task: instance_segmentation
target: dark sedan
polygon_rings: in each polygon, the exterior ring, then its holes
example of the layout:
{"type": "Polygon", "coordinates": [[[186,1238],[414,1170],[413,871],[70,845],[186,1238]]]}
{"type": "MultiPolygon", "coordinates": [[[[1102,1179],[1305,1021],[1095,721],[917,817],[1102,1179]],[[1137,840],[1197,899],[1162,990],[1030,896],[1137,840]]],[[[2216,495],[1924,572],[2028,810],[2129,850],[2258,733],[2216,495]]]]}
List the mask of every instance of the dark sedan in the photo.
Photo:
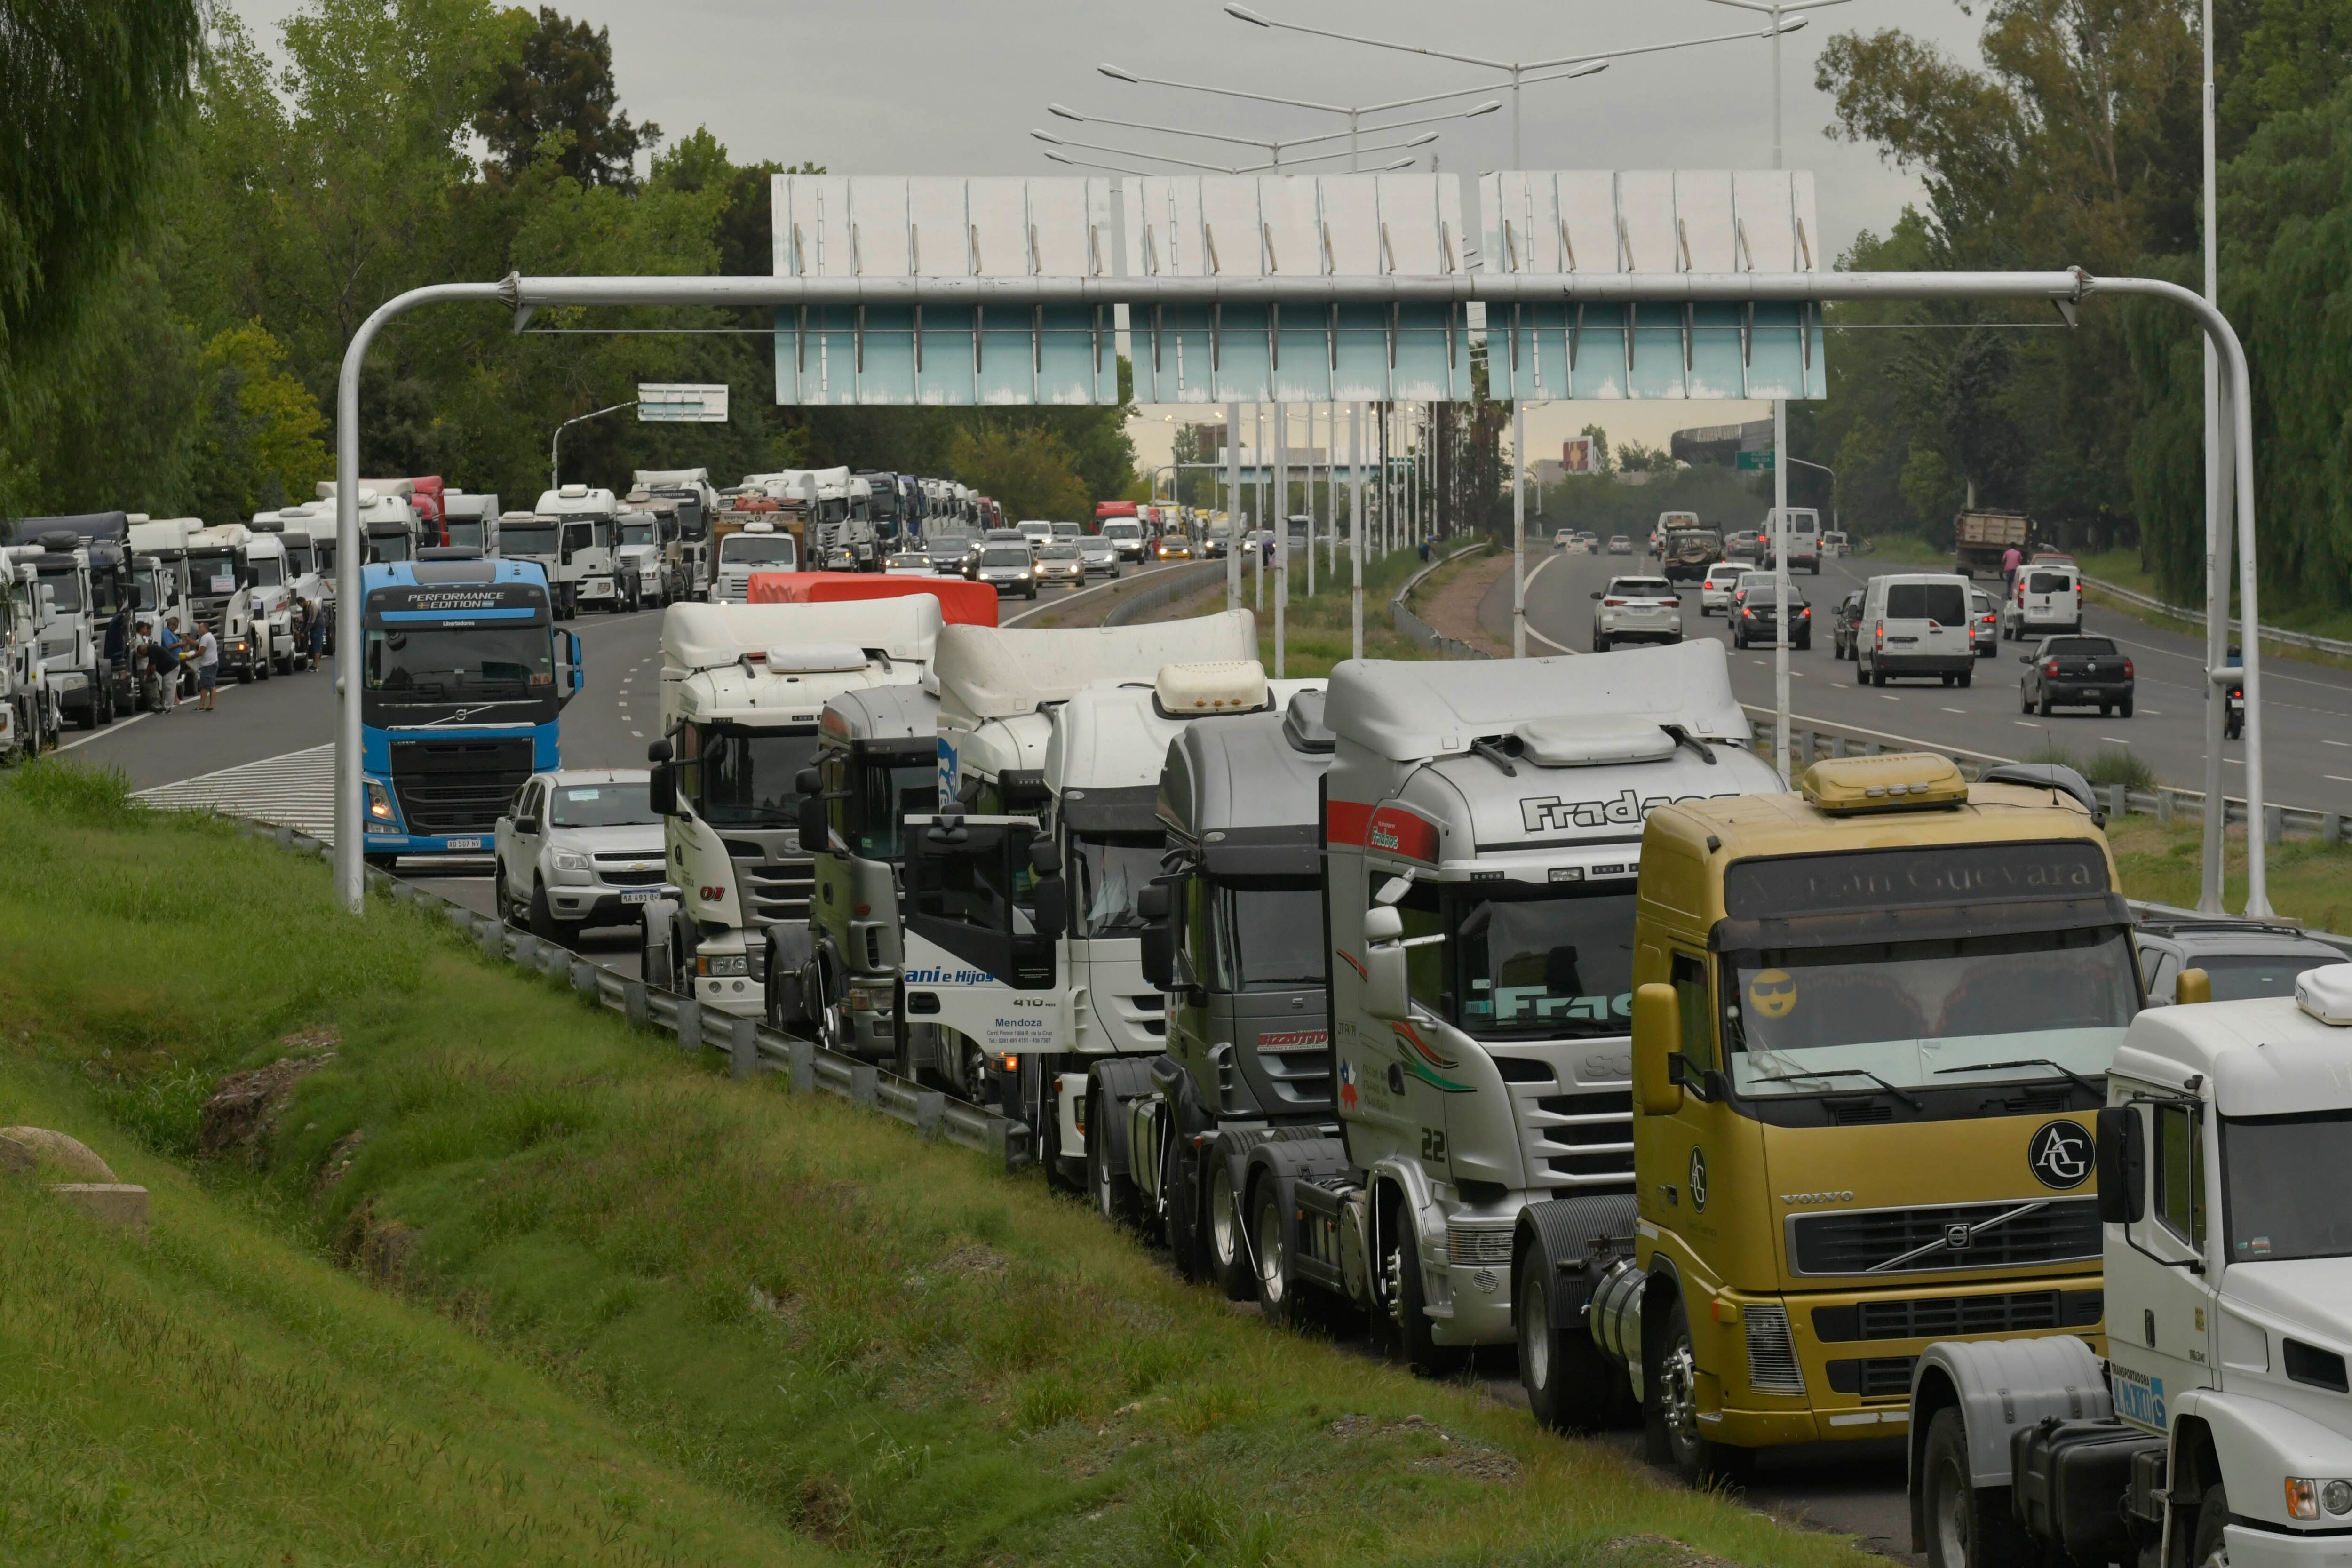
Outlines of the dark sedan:
{"type": "Polygon", "coordinates": [[[1856,589],[1849,593],[1839,602],[1832,618],[1833,658],[1840,660],[1855,659],[1858,647],[1858,631],[1864,595],[1863,590],[1856,589]]]}
{"type": "Polygon", "coordinates": [[[2133,716],[2135,679],[2133,661],[2120,654],[2111,638],[2072,635],[2044,637],[2034,651],[2021,658],[2026,668],[2021,679],[2021,710],[2048,716],[2057,706],[2095,706],[2102,715],[2133,716]]]}
{"type": "MultiPolygon", "coordinates": [[[[1743,649],[1758,645],[1773,646],[1779,608],[1775,585],[1768,582],[1752,585],[1730,612],[1734,646],[1743,649]]],[[[1811,632],[1811,608],[1802,594],[1792,584],[1790,588],[1788,640],[1792,648],[1810,649],[1811,632]]]]}

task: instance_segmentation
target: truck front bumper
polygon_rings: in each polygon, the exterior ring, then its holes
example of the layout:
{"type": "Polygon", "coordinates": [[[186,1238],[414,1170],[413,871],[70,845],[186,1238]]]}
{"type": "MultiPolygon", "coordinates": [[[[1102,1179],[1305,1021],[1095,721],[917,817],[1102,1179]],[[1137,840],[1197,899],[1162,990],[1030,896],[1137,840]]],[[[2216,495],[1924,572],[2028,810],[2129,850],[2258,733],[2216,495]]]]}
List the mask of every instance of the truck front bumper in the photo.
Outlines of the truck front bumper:
{"type": "Polygon", "coordinates": [[[2352,1568],[2352,1535],[2338,1533],[2305,1535],[2231,1524],[2224,1526],[2230,1568],[2352,1568]]]}

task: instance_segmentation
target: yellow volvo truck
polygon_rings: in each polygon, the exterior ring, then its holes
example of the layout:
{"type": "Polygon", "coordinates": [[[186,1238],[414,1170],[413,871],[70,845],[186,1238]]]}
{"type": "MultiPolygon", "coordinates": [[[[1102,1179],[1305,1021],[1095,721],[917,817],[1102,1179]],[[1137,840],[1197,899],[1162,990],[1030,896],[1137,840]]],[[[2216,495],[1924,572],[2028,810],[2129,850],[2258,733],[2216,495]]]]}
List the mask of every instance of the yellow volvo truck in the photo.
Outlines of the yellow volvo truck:
{"type": "Polygon", "coordinates": [[[1678,802],[1650,815],[1642,848],[1633,964],[1634,1198],[1591,1198],[1535,1212],[1519,1237],[1521,1373],[1538,1415],[1564,1427],[1601,1426],[1633,1396],[1643,1408],[1652,1458],[1695,1480],[1738,1474],[1759,1448],[1906,1433],[1913,1363],[1930,1342],[2050,1333],[2105,1341],[2093,1131],[2107,1066],[2141,1002],[2129,918],[2105,837],[2074,797],[2055,789],[1966,781],[1945,758],[1886,755],[1822,762],[1801,776],[1801,793],[1678,802]]]}

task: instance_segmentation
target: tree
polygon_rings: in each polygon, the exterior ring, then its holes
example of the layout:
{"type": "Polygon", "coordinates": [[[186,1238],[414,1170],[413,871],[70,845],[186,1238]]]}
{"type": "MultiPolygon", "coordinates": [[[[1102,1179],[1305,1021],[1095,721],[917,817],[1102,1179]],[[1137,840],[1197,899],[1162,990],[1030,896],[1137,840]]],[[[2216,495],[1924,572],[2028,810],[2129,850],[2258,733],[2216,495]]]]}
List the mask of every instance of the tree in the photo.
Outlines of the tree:
{"type": "Polygon", "coordinates": [[[285,348],[257,321],[219,332],[205,345],[198,370],[203,382],[204,420],[194,499],[196,512],[209,522],[243,521],[260,510],[272,510],[310,495],[317,481],[333,475],[326,443],[327,421],[307,387],[287,372],[285,348]]]}
{"type": "Polygon", "coordinates": [[[960,433],[950,452],[949,467],[957,478],[1000,502],[1008,519],[1079,520],[1092,515],[1093,491],[1078,475],[1071,449],[1052,431],[982,420],[960,433]]]}
{"type": "Polygon", "coordinates": [[[474,125],[489,147],[496,165],[509,177],[519,177],[535,162],[550,153],[561,172],[583,184],[635,188],[635,155],[658,144],[660,129],[651,121],[633,127],[626,112],[618,112],[609,30],[566,18],[542,5],[535,21],[519,7],[505,14],[522,38],[519,53],[500,63],[498,84],[476,116],[474,125]]]}

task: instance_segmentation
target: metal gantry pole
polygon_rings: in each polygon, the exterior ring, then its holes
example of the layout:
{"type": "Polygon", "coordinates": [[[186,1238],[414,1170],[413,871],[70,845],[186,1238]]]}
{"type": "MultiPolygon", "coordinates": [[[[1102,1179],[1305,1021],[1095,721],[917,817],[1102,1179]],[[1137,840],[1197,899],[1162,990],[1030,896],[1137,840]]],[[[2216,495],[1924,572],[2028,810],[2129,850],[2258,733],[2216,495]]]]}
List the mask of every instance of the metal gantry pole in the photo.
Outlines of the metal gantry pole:
{"type": "MultiPolygon", "coordinates": [[[[1264,405],[1253,403],[1252,484],[1254,499],[1253,525],[1261,531],[1265,527],[1265,456],[1264,445],[1264,405]]],[[[1265,608],[1265,552],[1261,542],[1253,542],[1252,561],[1255,611],[1262,615],[1265,608]]]]}
{"type": "Polygon", "coordinates": [[[1275,530],[1274,640],[1275,679],[1283,679],[1285,671],[1285,619],[1287,598],[1289,560],[1287,431],[1286,405],[1277,400],[1272,406],[1275,444],[1274,493],[1279,527],[1275,530]]]}
{"type": "MultiPolygon", "coordinates": [[[[2202,825],[2202,870],[2199,913],[2221,914],[2225,870],[2226,806],[2224,794],[2229,582],[2228,458],[2222,436],[2224,413],[2218,361],[2210,335],[2202,342],[2205,454],[2207,637],[2204,701],[2206,809],[2202,825]]],[[[2215,205],[2216,138],[2212,0],[2205,0],[2202,9],[2201,139],[2203,295],[2208,304],[2218,310],[2218,237],[2215,205]]],[[[2263,826],[2249,821],[2250,837],[2263,826]]]]}
{"type": "Polygon", "coordinates": [[[1350,404],[1350,455],[1349,532],[1351,575],[1351,657],[1360,660],[1363,658],[1363,565],[1364,551],[1363,489],[1361,468],[1362,425],[1365,405],[1359,401],[1350,404]]]}
{"type": "Polygon", "coordinates": [[[1790,760],[1790,579],[1787,543],[1788,518],[1787,466],[1778,459],[1786,444],[1786,400],[1774,400],[1775,465],[1772,533],[1776,604],[1774,655],[1775,719],[1775,760],[1785,785],[1792,781],[1790,760]]]}
{"type": "Polygon", "coordinates": [[[1229,612],[1240,608],[1242,596],[1242,541],[1240,491],[1239,441],[1240,404],[1236,401],[1225,405],[1225,462],[1228,560],[1227,584],[1229,612]]]}
{"type": "Polygon", "coordinates": [[[1513,416],[1513,501],[1514,532],[1512,653],[1514,659],[1526,658],[1527,620],[1525,556],[1527,511],[1526,507],[1526,489],[1528,468],[1525,458],[1525,399],[1515,399],[1513,416]]]}

